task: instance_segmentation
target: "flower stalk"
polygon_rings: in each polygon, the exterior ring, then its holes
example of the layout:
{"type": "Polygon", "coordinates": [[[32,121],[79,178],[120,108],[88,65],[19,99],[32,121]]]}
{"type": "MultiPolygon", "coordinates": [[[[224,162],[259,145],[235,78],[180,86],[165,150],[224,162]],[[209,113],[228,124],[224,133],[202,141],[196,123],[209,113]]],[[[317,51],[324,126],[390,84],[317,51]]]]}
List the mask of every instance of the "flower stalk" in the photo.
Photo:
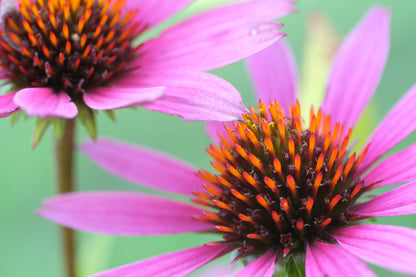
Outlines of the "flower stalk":
{"type": "MultiPolygon", "coordinates": [[[[74,190],[74,182],[73,178],[74,174],[74,162],[73,157],[74,149],[75,119],[65,120],[63,133],[58,137],[56,137],[56,153],[57,175],[57,186],[59,194],[71,192],[74,190]]],[[[74,242],[74,232],[72,229],[64,227],[60,227],[64,262],[66,269],[65,269],[67,277],[75,277],[74,242]]]]}

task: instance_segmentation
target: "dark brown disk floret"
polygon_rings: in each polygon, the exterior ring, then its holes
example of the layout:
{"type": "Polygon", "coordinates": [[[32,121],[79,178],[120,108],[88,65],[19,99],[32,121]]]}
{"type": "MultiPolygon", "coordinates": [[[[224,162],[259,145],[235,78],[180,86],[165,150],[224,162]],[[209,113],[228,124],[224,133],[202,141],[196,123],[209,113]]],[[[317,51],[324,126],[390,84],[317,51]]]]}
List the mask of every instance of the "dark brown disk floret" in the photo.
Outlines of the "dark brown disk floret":
{"type": "Polygon", "coordinates": [[[67,0],[19,0],[19,7],[3,10],[2,21],[2,30],[0,34],[0,64],[9,74],[9,78],[15,83],[22,87],[48,87],[60,91],[65,91],[74,100],[78,99],[79,92],[86,92],[89,88],[101,85],[122,70],[127,60],[131,58],[135,51],[131,44],[132,40],[142,31],[140,25],[131,23],[136,11],[132,11],[125,13],[120,12],[125,1],[116,1],[110,8],[110,1],[84,0],[71,1],[67,0]]]}
{"type": "Polygon", "coordinates": [[[309,126],[305,128],[301,118],[299,102],[292,106],[290,116],[285,117],[277,102],[271,102],[268,108],[260,101],[259,110],[250,109],[251,113],[243,115],[243,120],[224,125],[229,137],[220,135],[221,141],[220,146],[212,145],[207,151],[214,160],[211,165],[220,173],[215,175],[202,170],[197,174],[207,182],[205,186],[206,192],[196,192],[194,202],[213,208],[196,219],[211,223],[215,226],[215,231],[223,234],[225,242],[239,246],[240,257],[265,251],[273,247],[283,250],[283,256],[292,251],[305,248],[305,243],[311,239],[329,240],[328,233],[331,229],[347,225],[351,219],[347,209],[363,191],[363,182],[354,175],[365,154],[365,149],[358,158],[355,154],[349,155],[347,148],[353,129],[345,130],[344,125],[337,123],[331,123],[331,117],[319,111],[315,114],[311,109],[309,126]]]}

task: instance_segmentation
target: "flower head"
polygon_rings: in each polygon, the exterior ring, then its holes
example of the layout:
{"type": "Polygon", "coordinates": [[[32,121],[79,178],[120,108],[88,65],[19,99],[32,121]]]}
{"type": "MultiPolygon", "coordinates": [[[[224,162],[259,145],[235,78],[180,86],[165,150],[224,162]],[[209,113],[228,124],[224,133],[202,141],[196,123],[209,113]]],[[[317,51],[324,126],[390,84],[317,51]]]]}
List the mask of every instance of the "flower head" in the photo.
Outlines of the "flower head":
{"type": "Polygon", "coordinates": [[[286,44],[279,42],[250,58],[248,65],[260,99],[258,109],[251,108],[237,121],[224,124],[210,123],[208,130],[217,143],[207,149],[213,160],[212,165],[217,172],[199,171],[195,174],[193,168],[168,156],[149,150],[107,140],[102,140],[82,146],[85,153],[105,169],[128,180],[170,192],[193,196],[192,200],[197,206],[153,196],[122,192],[95,192],[64,195],[46,201],[39,213],[43,216],[64,225],[84,230],[122,235],[151,235],[198,231],[207,231],[222,235],[222,239],[198,247],[162,255],[100,273],[95,276],[156,276],[184,275],[230,251],[236,250],[238,260],[252,261],[236,276],[271,276],[283,266],[303,256],[306,276],[375,276],[361,259],[402,273],[415,274],[414,261],[416,257],[416,230],[396,226],[370,225],[361,222],[366,218],[416,213],[416,171],[414,165],[415,144],[375,165],[376,161],[390,149],[416,129],[414,103],[416,87],[412,88],[393,108],[376,129],[362,150],[357,154],[352,152],[349,142],[356,122],[374,91],[387,59],[389,35],[389,12],[380,7],[374,7],[348,37],[337,53],[332,69],[327,93],[322,107],[316,111],[311,110],[308,123],[302,120],[300,104],[296,99],[295,72],[292,57],[286,44]],[[365,197],[366,193],[377,187],[407,183],[368,201],[365,197]]]}
{"type": "Polygon", "coordinates": [[[303,127],[299,102],[291,107],[291,113],[286,116],[276,102],[272,103],[267,107],[261,101],[259,111],[251,110],[251,114],[243,114],[243,120],[226,126],[227,136],[220,135],[221,139],[220,145],[211,145],[207,152],[214,158],[213,166],[221,174],[215,175],[205,171],[200,171],[197,176],[209,183],[203,186],[207,192],[194,192],[197,197],[196,203],[205,204],[212,203],[220,210],[216,213],[206,212],[199,220],[213,224],[219,232],[227,233],[224,237],[225,241],[239,245],[239,253],[241,257],[258,253],[271,248],[281,249],[284,257],[294,251],[305,248],[305,244],[312,239],[330,240],[329,230],[347,225],[356,218],[347,211],[365,190],[371,188],[372,183],[364,188],[364,181],[354,175],[365,155],[366,150],[357,158],[355,153],[349,156],[347,149],[353,128],[345,130],[344,125],[337,123],[331,129],[331,117],[319,111],[316,116],[312,109],[310,122],[307,128],[303,127]]]}
{"type": "Polygon", "coordinates": [[[136,44],[135,39],[160,22],[178,12],[194,1],[182,0],[167,3],[156,0],[137,1],[129,0],[111,2],[94,0],[60,1],[56,0],[24,1],[6,0],[1,3],[0,19],[2,28],[0,35],[0,49],[1,77],[12,91],[0,97],[0,117],[8,116],[21,109],[31,116],[73,118],[79,113],[86,125],[93,120],[93,110],[110,110],[133,106],[139,104],[151,109],[181,116],[187,119],[232,119],[242,111],[242,104],[235,89],[220,79],[200,72],[232,63],[264,48],[284,35],[276,30],[282,25],[270,21],[292,11],[292,2],[284,0],[245,1],[206,12],[189,19],[165,31],[157,38],[136,44]],[[200,108],[213,111],[202,116],[191,107],[191,103],[200,108]],[[240,45],[232,53],[233,45],[240,45]],[[215,109],[213,101],[220,103],[215,109]],[[255,29],[256,35],[250,34],[255,29]]]}

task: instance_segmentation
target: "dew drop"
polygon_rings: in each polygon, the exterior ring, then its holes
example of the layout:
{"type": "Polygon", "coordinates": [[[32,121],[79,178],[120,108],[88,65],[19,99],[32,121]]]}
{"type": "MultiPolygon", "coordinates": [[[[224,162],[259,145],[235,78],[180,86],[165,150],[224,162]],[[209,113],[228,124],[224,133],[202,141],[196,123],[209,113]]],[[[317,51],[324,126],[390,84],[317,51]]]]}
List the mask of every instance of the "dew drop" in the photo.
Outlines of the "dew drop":
{"type": "Polygon", "coordinates": [[[251,35],[254,36],[256,36],[258,34],[258,30],[256,29],[252,29],[251,31],[251,35]]]}

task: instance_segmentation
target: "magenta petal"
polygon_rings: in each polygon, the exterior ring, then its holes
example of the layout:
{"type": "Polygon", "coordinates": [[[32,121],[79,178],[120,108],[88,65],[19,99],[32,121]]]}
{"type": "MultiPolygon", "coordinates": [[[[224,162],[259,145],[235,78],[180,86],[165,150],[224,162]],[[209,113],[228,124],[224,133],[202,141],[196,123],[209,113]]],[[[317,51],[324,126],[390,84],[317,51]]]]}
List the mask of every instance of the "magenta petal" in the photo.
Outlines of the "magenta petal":
{"type": "Polygon", "coordinates": [[[164,91],[163,87],[135,88],[102,87],[98,87],[90,90],[86,93],[83,94],[83,98],[87,106],[93,109],[100,110],[106,110],[123,108],[132,106],[144,103],[152,102],[159,98],[163,96],[164,91]]]}
{"type": "Polygon", "coordinates": [[[363,277],[376,276],[374,272],[363,262],[358,258],[347,251],[338,246],[318,241],[314,241],[312,244],[308,244],[307,248],[305,269],[307,277],[337,276],[354,277],[363,277]]]}
{"type": "Polygon", "coordinates": [[[390,15],[389,11],[381,7],[377,6],[372,8],[350,34],[344,42],[336,55],[331,71],[329,81],[327,94],[323,104],[323,111],[331,115],[334,122],[345,122],[347,127],[354,126],[375,91],[382,74],[388,56],[390,35],[390,15]]]}
{"type": "Polygon", "coordinates": [[[139,51],[140,59],[131,65],[148,69],[163,70],[175,69],[178,70],[191,70],[204,71],[214,69],[237,61],[247,57],[263,49],[285,35],[277,30],[283,25],[275,22],[254,21],[243,17],[241,19],[230,21],[225,21],[221,18],[201,21],[197,18],[186,21],[181,24],[169,29],[156,39],[145,42],[139,51]]]}
{"type": "Polygon", "coordinates": [[[338,246],[318,241],[314,241],[312,244],[308,244],[306,250],[306,260],[305,269],[307,277],[337,276],[354,277],[360,276],[361,277],[377,276],[367,265],[358,258],[338,246]]]}
{"type": "Polygon", "coordinates": [[[165,1],[161,2],[161,0],[127,0],[123,8],[124,11],[127,12],[131,10],[137,9],[136,17],[136,21],[140,22],[148,28],[150,28],[159,23],[172,16],[178,12],[184,9],[186,6],[195,1],[196,0],[185,0],[165,1]]]}
{"type": "Polygon", "coordinates": [[[14,97],[14,102],[18,105],[30,116],[37,116],[46,118],[49,117],[74,118],[78,112],[76,105],[72,102],[70,98],[66,93],[62,92],[54,92],[53,89],[47,88],[26,88],[17,92],[14,97]]]}
{"type": "Polygon", "coordinates": [[[94,275],[91,277],[134,277],[141,276],[164,277],[181,277],[190,273],[208,263],[226,254],[234,249],[234,247],[225,245],[218,245],[216,246],[203,246],[192,248],[157,256],[141,261],[126,265],[100,273],[94,275]]]}
{"type": "Polygon", "coordinates": [[[290,105],[296,101],[297,97],[297,75],[294,56],[288,44],[284,40],[280,40],[271,46],[262,51],[250,56],[247,60],[247,67],[254,85],[258,98],[266,104],[271,100],[277,100],[281,107],[282,107],[286,114],[289,114],[290,105]]]}
{"type": "Polygon", "coordinates": [[[408,274],[416,274],[416,269],[415,265],[416,257],[416,230],[403,227],[380,225],[357,225],[338,229],[333,232],[333,236],[336,240],[343,248],[365,260],[383,267],[403,273],[408,274]]]}
{"type": "Polygon", "coordinates": [[[416,181],[406,184],[387,192],[368,201],[353,207],[349,211],[349,213],[360,215],[366,217],[373,217],[394,216],[399,215],[412,214],[416,213],[416,181]]]}
{"type": "Polygon", "coordinates": [[[117,81],[124,86],[165,86],[166,89],[163,97],[152,103],[141,105],[145,108],[179,116],[186,120],[208,120],[229,121],[237,118],[247,110],[243,106],[240,93],[230,84],[224,80],[214,75],[202,72],[180,71],[158,71],[146,72],[136,71],[117,81]]]}
{"type": "Polygon", "coordinates": [[[416,85],[414,85],[388,113],[381,122],[368,140],[367,144],[372,143],[360,167],[360,172],[362,172],[373,164],[377,160],[389,150],[413,132],[416,128],[416,85]]]}
{"type": "Polygon", "coordinates": [[[275,268],[276,261],[280,258],[281,254],[280,251],[278,252],[274,249],[270,249],[264,254],[252,262],[234,276],[237,277],[264,277],[273,276],[275,268]]]}
{"type": "Polygon", "coordinates": [[[10,93],[2,96],[0,96],[0,118],[7,117],[13,114],[17,111],[19,110],[19,106],[14,103],[13,99],[16,93],[15,91],[14,93],[10,93]]]}
{"type": "Polygon", "coordinates": [[[199,231],[208,229],[211,226],[198,221],[192,217],[203,213],[200,209],[186,204],[155,196],[130,192],[126,192],[109,191],[107,192],[95,192],[63,194],[47,200],[43,202],[43,206],[38,212],[38,214],[48,219],[68,227],[85,231],[117,235],[157,235],[199,231]]]}
{"type": "Polygon", "coordinates": [[[284,0],[280,1],[272,0],[253,0],[251,1],[243,1],[197,15],[167,30],[159,38],[146,42],[141,49],[141,58],[134,64],[143,67],[166,69],[190,69],[203,71],[217,68],[244,58],[266,47],[284,35],[276,31],[282,26],[272,22],[264,22],[287,14],[294,11],[293,7],[294,1],[284,0]]]}
{"type": "Polygon", "coordinates": [[[219,144],[221,140],[220,139],[219,135],[222,135],[226,137],[228,136],[226,131],[224,127],[225,122],[211,121],[209,122],[207,122],[205,126],[205,130],[208,135],[212,141],[219,144]]]}
{"type": "Polygon", "coordinates": [[[368,186],[375,182],[382,180],[383,181],[371,187],[374,188],[392,185],[407,182],[416,179],[416,144],[413,145],[403,150],[392,155],[384,160],[363,177],[362,178],[365,182],[364,184],[368,186]]]}
{"type": "Polygon", "coordinates": [[[85,154],[103,168],[108,171],[120,177],[132,182],[149,187],[170,192],[188,195],[192,195],[192,191],[202,188],[204,181],[198,178],[195,174],[196,170],[192,167],[179,160],[164,154],[162,154],[153,150],[127,144],[106,139],[98,139],[98,140],[85,143],[82,148],[85,154]]]}

